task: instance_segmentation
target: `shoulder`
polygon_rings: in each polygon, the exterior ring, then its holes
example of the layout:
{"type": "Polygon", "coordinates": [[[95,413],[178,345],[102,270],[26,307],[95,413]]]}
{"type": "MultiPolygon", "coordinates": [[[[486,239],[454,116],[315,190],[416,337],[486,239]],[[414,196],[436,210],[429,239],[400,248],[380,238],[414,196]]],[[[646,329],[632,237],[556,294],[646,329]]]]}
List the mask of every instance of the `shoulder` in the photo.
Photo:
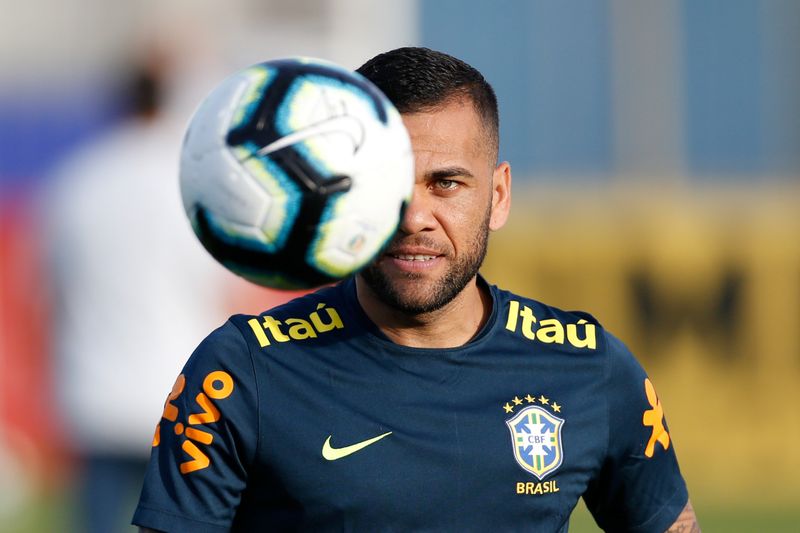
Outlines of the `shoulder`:
{"type": "Polygon", "coordinates": [[[609,331],[592,315],[583,311],[568,311],[492,286],[498,308],[498,328],[504,328],[504,332],[531,343],[533,346],[553,352],[599,358],[605,368],[605,378],[638,382],[645,377],[644,371],[636,358],[622,341],[609,331]]]}
{"type": "Polygon", "coordinates": [[[204,338],[191,354],[183,369],[182,374],[189,376],[195,376],[218,370],[232,370],[236,369],[248,373],[251,367],[250,350],[246,341],[240,330],[234,323],[234,316],[204,338]]]}
{"type": "Polygon", "coordinates": [[[646,407],[649,398],[655,394],[649,391],[653,388],[642,365],[622,341],[606,329],[591,314],[581,311],[567,311],[493,287],[499,312],[497,329],[504,328],[504,333],[515,337],[521,342],[528,342],[536,353],[555,355],[565,362],[576,363],[576,357],[588,362],[598,373],[596,378],[604,382],[610,403],[618,407],[628,404],[646,407]]]}
{"type": "Polygon", "coordinates": [[[320,336],[337,330],[344,329],[346,317],[350,314],[346,309],[348,305],[346,295],[347,287],[343,284],[327,287],[294,299],[286,303],[263,312],[258,315],[235,315],[229,320],[239,331],[249,346],[255,350],[292,341],[300,341],[319,338],[320,336]]]}
{"type": "Polygon", "coordinates": [[[609,336],[598,320],[588,313],[581,311],[566,311],[530,298],[518,295],[496,287],[492,287],[498,309],[498,320],[507,332],[551,349],[573,353],[598,354],[604,353],[614,345],[609,342],[609,336]]]}

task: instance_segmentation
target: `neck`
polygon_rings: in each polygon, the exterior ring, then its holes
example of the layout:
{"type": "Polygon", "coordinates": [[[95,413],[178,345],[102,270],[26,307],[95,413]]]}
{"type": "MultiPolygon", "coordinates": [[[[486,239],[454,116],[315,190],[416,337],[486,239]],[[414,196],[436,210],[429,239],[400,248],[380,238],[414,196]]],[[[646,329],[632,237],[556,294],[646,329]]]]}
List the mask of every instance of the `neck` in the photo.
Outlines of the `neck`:
{"type": "Polygon", "coordinates": [[[478,333],[491,312],[492,304],[491,296],[485,288],[479,286],[475,277],[453,300],[441,308],[427,313],[411,314],[398,310],[383,303],[364,281],[361,277],[356,276],[357,299],[366,314],[391,341],[404,346],[420,348],[450,348],[464,345],[478,333]]]}

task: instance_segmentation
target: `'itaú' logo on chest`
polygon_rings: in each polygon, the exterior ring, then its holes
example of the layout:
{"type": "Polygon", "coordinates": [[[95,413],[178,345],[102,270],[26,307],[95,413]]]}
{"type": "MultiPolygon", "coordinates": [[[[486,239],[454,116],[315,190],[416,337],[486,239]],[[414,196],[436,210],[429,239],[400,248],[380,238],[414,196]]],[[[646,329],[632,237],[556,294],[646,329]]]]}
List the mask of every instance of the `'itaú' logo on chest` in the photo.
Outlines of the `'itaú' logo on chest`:
{"type": "Polygon", "coordinates": [[[305,340],[338,329],[344,328],[343,322],[335,308],[327,307],[325,303],[319,303],[314,311],[309,314],[307,318],[286,318],[282,321],[268,315],[262,316],[261,320],[254,318],[248,320],[248,324],[262,348],[270,345],[272,341],[282,343],[294,340],[305,340]],[[322,310],[326,313],[327,317],[323,319],[322,310]]]}
{"type": "Polygon", "coordinates": [[[517,300],[511,300],[509,304],[509,310],[506,325],[506,329],[515,333],[519,331],[526,338],[530,340],[548,344],[554,343],[563,345],[565,341],[576,348],[596,349],[596,327],[585,319],[581,319],[574,323],[565,324],[558,320],[553,318],[537,320],[529,306],[521,305],[517,300]]]}

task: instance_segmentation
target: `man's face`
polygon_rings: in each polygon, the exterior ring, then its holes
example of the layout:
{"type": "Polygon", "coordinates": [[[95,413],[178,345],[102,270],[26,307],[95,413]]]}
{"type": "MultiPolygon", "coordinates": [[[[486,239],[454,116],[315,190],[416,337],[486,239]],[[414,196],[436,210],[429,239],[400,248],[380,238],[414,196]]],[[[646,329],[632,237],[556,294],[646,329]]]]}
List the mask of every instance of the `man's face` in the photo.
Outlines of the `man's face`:
{"type": "Polygon", "coordinates": [[[432,111],[404,114],[403,119],[410,136],[415,157],[415,184],[413,198],[405,213],[398,232],[384,253],[361,274],[369,287],[384,304],[409,314],[418,314],[437,310],[453,300],[474,278],[485,256],[489,230],[501,227],[507,215],[509,169],[505,162],[495,169],[492,146],[472,104],[468,99],[454,99],[432,111]]]}

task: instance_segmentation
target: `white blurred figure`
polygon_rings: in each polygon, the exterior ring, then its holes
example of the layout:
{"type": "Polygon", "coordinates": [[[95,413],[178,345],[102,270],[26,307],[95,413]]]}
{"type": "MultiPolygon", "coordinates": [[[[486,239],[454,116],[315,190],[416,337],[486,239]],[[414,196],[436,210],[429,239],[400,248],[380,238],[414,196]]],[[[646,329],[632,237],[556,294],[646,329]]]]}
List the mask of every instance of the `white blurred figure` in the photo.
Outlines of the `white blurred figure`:
{"type": "Polygon", "coordinates": [[[52,315],[53,359],[61,417],[78,459],[81,513],[79,531],[108,533],[127,529],[141,484],[154,432],[165,398],[188,355],[210,329],[224,322],[229,312],[228,283],[232,277],[205,252],[190,230],[181,202],[178,183],[179,152],[186,116],[174,121],[161,109],[160,79],[162,64],[157,60],[143,69],[134,87],[134,113],[123,125],[73,155],[56,174],[46,205],[48,253],[54,304],[52,315]]]}

